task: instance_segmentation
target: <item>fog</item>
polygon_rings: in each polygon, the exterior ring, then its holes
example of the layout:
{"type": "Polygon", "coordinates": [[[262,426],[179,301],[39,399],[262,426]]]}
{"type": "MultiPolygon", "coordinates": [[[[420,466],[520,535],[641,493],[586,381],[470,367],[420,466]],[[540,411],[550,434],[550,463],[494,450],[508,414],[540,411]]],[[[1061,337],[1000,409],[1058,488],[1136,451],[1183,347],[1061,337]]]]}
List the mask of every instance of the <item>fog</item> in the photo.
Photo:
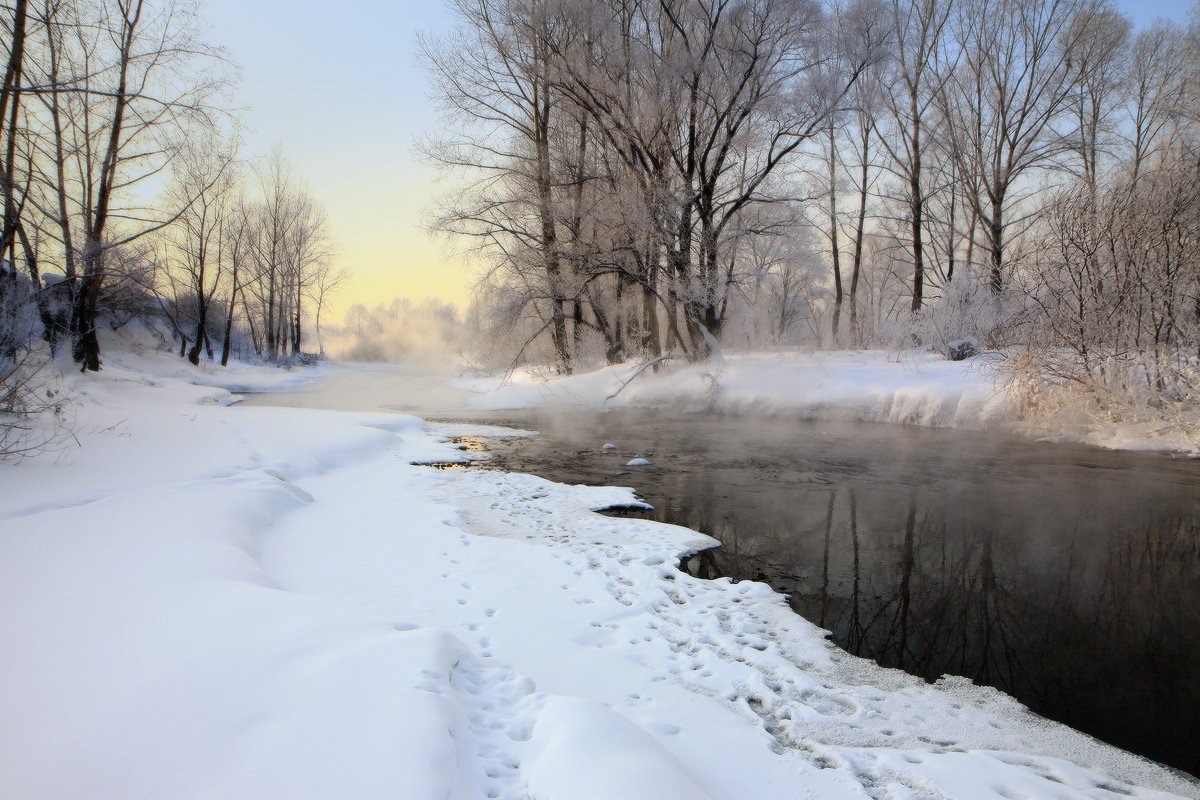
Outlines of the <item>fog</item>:
{"type": "Polygon", "coordinates": [[[356,362],[421,363],[460,362],[472,347],[474,338],[471,325],[466,324],[455,305],[431,298],[417,304],[407,298],[397,298],[370,308],[360,303],[349,307],[341,326],[323,326],[322,341],[325,353],[337,359],[356,362]]]}

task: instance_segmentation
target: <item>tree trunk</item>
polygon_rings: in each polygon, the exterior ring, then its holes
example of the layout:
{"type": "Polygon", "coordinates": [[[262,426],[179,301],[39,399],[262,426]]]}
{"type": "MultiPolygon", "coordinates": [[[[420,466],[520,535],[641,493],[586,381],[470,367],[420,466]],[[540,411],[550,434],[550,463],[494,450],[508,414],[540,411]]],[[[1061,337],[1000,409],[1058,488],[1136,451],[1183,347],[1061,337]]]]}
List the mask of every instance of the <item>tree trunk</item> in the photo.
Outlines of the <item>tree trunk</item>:
{"type": "Polygon", "coordinates": [[[661,337],[654,286],[656,282],[656,267],[649,261],[647,262],[645,283],[642,287],[642,327],[643,333],[642,348],[645,353],[653,357],[661,356],[661,337]]]}
{"type": "Polygon", "coordinates": [[[245,317],[250,330],[252,341],[256,356],[262,358],[263,352],[262,343],[256,331],[254,324],[254,318],[246,304],[244,293],[243,294],[243,305],[246,317],[245,317]]]}
{"type": "Polygon", "coordinates": [[[910,97],[913,122],[911,142],[912,162],[909,167],[910,210],[913,257],[913,277],[911,310],[914,315],[920,311],[923,305],[924,283],[925,276],[923,239],[924,205],[923,189],[921,179],[922,162],[921,121],[918,96],[914,85],[910,97]]]}
{"type": "Polygon", "coordinates": [[[275,292],[276,272],[274,260],[276,256],[273,252],[272,262],[268,270],[268,281],[267,314],[265,330],[265,345],[267,356],[273,362],[276,358],[275,315],[275,292]]]}
{"type": "Polygon", "coordinates": [[[233,260],[232,287],[224,325],[221,362],[221,366],[227,367],[231,352],[231,335],[238,290],[238,260],[233,260]]]}
{"type": "MultiPolygon", "coordinates": [[[[33,247],[23,226],[19,224],[16,231],[22,246],[31,283],[35,304],[40,321],[43,327],[43,337],[50,349],[51,357],[57,356],[58,330],[58,325],[50,309],[46,291],[42,284],[37,254],[33,247]]],[[[16,273],[14,265],[13,272],[14,278],[16,273]]]]}
{"type": "Polygon", "coordinates": [[[865,230],[865,222],[868,194],[868,181],[870,126],[863,124],[862,129],[862,161],[860,179],[860,198],[857,223],[855,234],[854,250],[849,298],[851,333],[852,344],[857,345],[859,336],[857,308],[857,292],[861,271],[865,230]]]}
{"type": "Polygon", "coordinates": [[[206,335],[205,331],[207,312],[206,304],[201,304],[197,318],[197,322],[195,335],[193,339],[193,345],[188,354],[188,360],[194,365],[198,365],[200,355],[206,335]]]}
{"type": "Polygon", "coordinates": [[[100,351],[97,333],[97,315],[100,284],[103,274],[103,256],[98,243],[88,242],[83,261],[84,273],[80,281],[73,304],[72,319],[73,344],[72,353],[74,361],[81,365],[81,371],[99,371],[101,366],[100,361],[100,351]]]}
{"type": "Polygon", "coordinates": [[[536,188],[541,231],[542,256],[551,302],[551,335],[560,371],[567,375],[573,371],[566,327],[565,302],[557,236],[553,208],[549,128],[551,109],[548,81],[543,80],[547,46],[539,32],[534,43],[535,77],[533,88],[533,135],[536,154],[536,188]]]}
{"type": "Polygon", "coordinates": [[[134,0],[130,7],[122,9],[121,49],[113,118],[110,124],[95,205],[89,212],[83,259],[83,276],[76,299],[73,317],[73,358],[86,371],[100,371],[100,351],[97,333],[97,312],[99,296],[104,275],[104,240],[111,200],[119,179],[118,172],[126,112],[129,100],[128,87],[128,72],[133,59],[133,44],[143,5],[142,0],[134,0]]]}
{"type": "MultiPolygon", "coordinates": [[[[13,7],[13,23],[12,40],[9,46],[10,53],[4,76],[4,82],[0,89],[0,127],[3,133],[4,163],[0,173],[0,189],[3,195],[3,219],[0,225],[0,258],[14,250],[19,214],[16,198],[15,165],[18,115],[21,95],[18,87],[22,81],[24,50],[27,17],[25,0],[18,0],[13,7]]],[[[12,266],[15,272],[15,262],[12,266]]]]}
{"type": "Polygon", "coordinates": [[[582,299],[576,296],[573,301],[572,326],[572,335],[574,351],[577,358],[581,349],[584,325],[582,299]]]}
{"type": "Polygon", "coordinates": [[[993,202],[992,217],[989,224],[990,236],[991,264],[990,287],[993,293],[1000,294],[1003,289],[1003,209],[1001,201],[993,202]]]}
{"type": "Polygon", "coordinates": [[[830,196],[829,200],[831,252],[835,294],[834,309],[832,320],[832,336],[834,347],[838,345],[840,321],[844,295],[840,261],[840,246],[837,204],[835,130],[831,123],[829,130],[829,182],[830,196]]]}

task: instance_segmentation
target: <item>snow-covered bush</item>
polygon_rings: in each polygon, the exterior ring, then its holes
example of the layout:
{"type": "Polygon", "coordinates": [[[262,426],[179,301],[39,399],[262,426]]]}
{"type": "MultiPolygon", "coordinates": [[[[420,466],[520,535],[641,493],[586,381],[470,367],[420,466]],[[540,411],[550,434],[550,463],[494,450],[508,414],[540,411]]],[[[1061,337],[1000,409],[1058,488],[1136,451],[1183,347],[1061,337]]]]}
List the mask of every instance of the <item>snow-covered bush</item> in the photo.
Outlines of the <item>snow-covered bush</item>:
{"type": "Polygon", "coordinates": [[[24,349],[13,357],[0,358],[0,461],[14,461],[43,450],[69,434],[64,425],[64,398],[46,372],[48,356],[39,350],[24,349]]]}
{"type": "Polygon", "coordinates": [[[1194,152],[1178,152],[1164,158],[1156,167],[1137,176],[1124,176],[1094,190],[1084,183],[1061,192],[1050,206],[1045,223],[1046,239],[1029,285],[1032,312],[1023,328],[1024,349],[1009,361],[1013,379],[1042,387],[1040,403],[1054,405],[1068,397],[1106,419],[1128,421],[1161,421],[1187,429],[1196,426],[1200,391],[1200,165],[1194,152]]]}
{"type": "Polygon", "coordinates": [[[1021,318],[1023,310],[1018,296],[1010,292],[998,294],[971,272],[965,270],[941,288],[941,296],[927,303],[922,310],[912,321],[909,331],[914,342],[934,349],[951,358],[954,343],[972,341],[987,349],[998,349],[1011,344],[1014,333],[1014,323],[1021,318]]]}

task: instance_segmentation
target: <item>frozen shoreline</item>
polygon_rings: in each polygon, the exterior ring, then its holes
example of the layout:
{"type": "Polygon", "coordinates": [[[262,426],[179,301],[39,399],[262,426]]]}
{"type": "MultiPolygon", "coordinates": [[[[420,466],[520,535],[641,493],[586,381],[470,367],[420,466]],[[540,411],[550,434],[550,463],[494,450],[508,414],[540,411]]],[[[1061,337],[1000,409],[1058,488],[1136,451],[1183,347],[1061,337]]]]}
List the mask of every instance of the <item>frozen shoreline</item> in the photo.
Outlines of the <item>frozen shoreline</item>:
{"type": "Polygon", "coordinates": [[[435,471],[409,462],[461,458],[442,431],[401,415],[232,406],[222,384],[260,390],[293,385],[312,376],[258,368],[195,371],[167,354],[115,356],[100,376],[66,376],[81,396],[74,409],[80,448],[0,467],[0,630],[10,655],[0,662],[0,795],[7,797],[539,798],[956,797],[1198,797],[1200,787],[1167,770],[1035,716],[998,692],[950,678],[935,686],[842,653],[761,583],[697,580],[674,568],[679,556],[713,541],[692,531],[642,520],[605,518],[591,510],[634,501],[628,489],[570,487],[523,475],[476,471],[435,471]]]}
{"type": "Polygon", "coordinates": [[[506,380],[497,377],[461,378],[451,384],[476,394],[465,402],[471,408],[487,411],[534,408],[595,410],[626,407],[652,407],[764,416],[795,416],[814,420],[870,422],[975,430],[1001,429],[1037,440],[1074,442],[1118,450],[1195,452],[1197,444],[1177,432],[1152,424],[1114,424],[1079,418],[1063,419],[1053,426],[1021,419],[1017,406],[996,371],[996,356],[985,354],[960,362],[947,361],[940,355],[919,351],[784,351],[728,354],[714,362],[666,364],[658,373],[625,364],[571,376],[547,376],[521,368],[506,380]]]}

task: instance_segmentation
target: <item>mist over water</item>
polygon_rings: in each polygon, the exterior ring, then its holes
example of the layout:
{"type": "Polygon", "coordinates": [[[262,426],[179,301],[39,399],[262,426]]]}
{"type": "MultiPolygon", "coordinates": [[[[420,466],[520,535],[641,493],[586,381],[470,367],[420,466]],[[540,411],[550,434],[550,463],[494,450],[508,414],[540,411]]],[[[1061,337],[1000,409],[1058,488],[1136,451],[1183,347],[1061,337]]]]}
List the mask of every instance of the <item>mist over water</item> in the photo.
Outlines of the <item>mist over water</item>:
{"type": "Polygon", "coordinates": [[[397,298],[388,303],[381,303],[372,307],[359,303],[349,308],[341,325],[327,325],[323,331],[322,344],[325,351],[334,357],[354,362],[403,364],[410,366],[416,363],[435,365],[458,361],[472,345],[472,327],[460,319],[459,310],[453,305],[433,298],[416,304],[407,298],[397,298]]]}

